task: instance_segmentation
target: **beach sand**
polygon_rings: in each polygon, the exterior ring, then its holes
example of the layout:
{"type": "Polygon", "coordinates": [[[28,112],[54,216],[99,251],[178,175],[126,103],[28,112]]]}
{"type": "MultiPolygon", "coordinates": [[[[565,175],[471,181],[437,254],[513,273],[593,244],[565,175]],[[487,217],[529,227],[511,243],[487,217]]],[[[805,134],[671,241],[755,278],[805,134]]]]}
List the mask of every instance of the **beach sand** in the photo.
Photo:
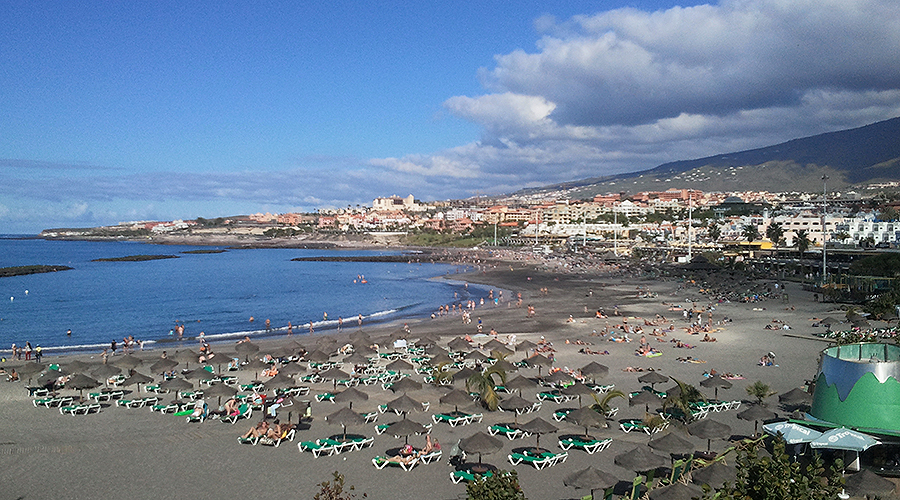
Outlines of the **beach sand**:
{"type": "MultiPolygon", "coordinates": [[[[64,416],[56,409],[34,408],[23,384],[0,381],[0,419],[4,427],[0,444],[0,498],[282,498],[311,498],[336,470],[344,474],[348,485],[371,498],[464,499],[465,484],[452,484],[447,460],[453,443],[495,423],[512,421],[511,412],[485,412],[484,423],[455,427],[437,423],[431,433],[443,444],[443,460],[405,472],[396,468],[376,469],[370,459],[403,444],[391,435],[376,436],[372,425],[347,428],[350,432],[375,436],[373,448],[318,459],[298,451],[297,443],[340,433],[340,427],[324,421],[324,416],[340,408],[339,404],[312,402],[315,420],[309,430],[298,431],[295,441],[276,447],[240,445],[235,438],[260,419],[229,425],[212,419],[200,425],[145,409],[125,409],[105,404],[102,412],[85,416],[64,416]]],[[[643,279],[630,274],[566,273],[522,261],[488,266],[468,275],[452,276],[504,289],[504,303],[476,308],[470,325],[463,325],[458,315],[410,322],[411,340],[426,332],[442,335],[442,346],[457,336],[476,333],[477,317],[482,319],[485,333],[496,328],[500,341],[515,333],[518,342],[543,338],[553,343],[557,366],[577,369],[593,361],[609,366],[611,372],[601,381],[627,393],[641,388],[640,373],[624,372],[626,366],[649,368],[699,387],[703,373],[711,369],[743,375],[730,390],[719,390],[720,399],[748,400],[744,387],[760,379],[780,394],[802,385],[816,373],[819,352],[828,345],[813,338],[810,318],[841,315],[792,283],[785,284],[790,300],[716,304],[712,320],[733,319],[711,334],[719,341],[707,344],[681,330],[687,323],[665,303],[706,306],[708,298],[676,279],[643,279]],[[626,318],[637,324],[661,314],[672,320],[677,330],[667,336],[698,346],[693,349],[676,349],[673,343],[650,340],[664,355],[650,359],[634,355],[638,338],[630,343],[606,342],[590,334],[601,331],[607,322],[593,317],[601,306],[610,315],[617,305],[620,316],[607,319],[612,327],[626,318]],[[567,341],[588,340],[591,350],[608,350],[610,355],[588,355],[577,353],[582,346],[567,341]],[[774,351],[778,366],[758,367],[760,356],[774,351]],[[774,318],[790,324],[793,330],[765,330],[774,318]],[[637,298],[638,286],[657,295],[652,298],[637,298]],[[688,355],[705,363],[683,363],[675,360],[688,355]],[[535,305],[535,318],[526,318],[526,305],[535,305]],[[515,308],[515,293],[522,293],[523,308],[515,308]]],[[[643,405],[629,407],[627,401],[617,398],[612,405],[621,408],[608,429],[591,429],[593,436],[613,438],[611,447],[594,455],[571,449],[567,462],[539,471],[526,465],[513,466],[505,459],[512,449],[535,444],[535,437],[505,442],[502,451],[484,456],[484,461],[505,469],[515,469],[528,499],[577,499],[590,492],[563,486],[563,477],[592,464],[629,484],[635,473],[613,464],[613,456],[649,442],[646,433],[621,433],[615,420],[643,417],[643,405]]],[[[559,405],[546,401],[538,412],[518,418],[521,423],[537,415],[561,428],[556,435],[542,435],[541,446],[557,450],[556,436],[583,432],[583,428],[551,419],[556,408],[576,406],[576,401],[559,405]]],[[[433,412],[450,409],[437,403],[442,391],[428,386],[409,395],[432,404],[430,411],[409,416],[415,421],[428,422],[433,412]]],[[[752,434],[753,423],[736,419],[737,411],[726,411],[708,417],[729,425],[737,436],[752,434]]],[[[397,396],[376,386],[359,387],[371,396],[368,402],[355,404],[353,409],[368,410],[397,396]]],[[[399,329],[402,323],[362,327],[375,340],[399,329]]],[[[293,340],[306,341],[308,336],[296,335],[290,339],[260,341],[263,348],[293,340]]],[[[699,450],[706,450],[706,441],[683,434],[699,450]]],[[[332,389],[329,384],[312,384],[312,395],[332,389]]],[[[400,417],[382,413],[377,423],[391,423],[400,417]]],[[[768,399],[769,408],[784,416],[774,397],[768,399]]],[[[137,353],[149,359],[159,358],[159,350],[137,353]]],[[[253,378],[253,373],[238,372],[242,384],[253,378]]],[[[410,443],[422,447],[424,436],[411,436],[410,443]]],[[[538,370],[524,368],[518,374],[535,377],[538,370]]],[[[723,450],[727,442],[712,441],[712,450],[723,450]]],[[[524,357],[520,351],[508,358],[516,362],[524,357]]],[[[534,402],[537,390],[522,394],[534,402]]],[[[675,384],[668,382],[656,386],[663,391],[675,384]]],[[[44,363],[66,361],[45,356],[44,363]]],[[[353,324],[342,336],[357,330],[353,324]]],[[[700,389],[711,398],[712,390],[700,389]]]]}

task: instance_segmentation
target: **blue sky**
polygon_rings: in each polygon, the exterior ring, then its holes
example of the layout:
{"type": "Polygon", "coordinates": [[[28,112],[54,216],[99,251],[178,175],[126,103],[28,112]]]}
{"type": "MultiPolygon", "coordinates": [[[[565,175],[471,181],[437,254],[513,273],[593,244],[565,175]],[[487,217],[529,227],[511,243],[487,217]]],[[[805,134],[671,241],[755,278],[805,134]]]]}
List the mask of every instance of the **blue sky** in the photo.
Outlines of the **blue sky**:
{"type": "Polygon", "coordinates": [[[264,211],[286,212],[369,203],[376,196],[413,194],[422,201],[504,193],[525,187],[654,167],[663,162],[767,145],[801,136],[867,124],[900,115],[900,9],[893,0],[739,0],[716,2],[627,1],[413,2],[388,5],[383,2],[2,2],[0,34],[0,233],[32,233],[44,228],[90,226],[132,220],[207,217],[264,211]]]}

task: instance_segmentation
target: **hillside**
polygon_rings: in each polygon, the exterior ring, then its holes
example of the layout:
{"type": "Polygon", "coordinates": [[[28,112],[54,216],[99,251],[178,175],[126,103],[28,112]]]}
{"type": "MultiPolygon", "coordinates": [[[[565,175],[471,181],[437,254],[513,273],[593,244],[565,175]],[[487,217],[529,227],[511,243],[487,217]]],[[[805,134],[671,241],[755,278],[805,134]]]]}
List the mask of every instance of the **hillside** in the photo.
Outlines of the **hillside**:
{"type": "Polygon", "coordinates": [[[571,189],[575,197],[586,197],[611,191],[623,191],[632,192],[680,187],[691,187],[706,191],[754,190],[783,191],[817,191],[822,189],[822,174],[830,177],[829,186],[834,189],[842,189],[852,185],[900,179],[900,117],[856,128],[796,139],[772,146],[690,160],[670,162],[649,170],[599,178],[588,179],[527,190],[533,192],[571,189]]]}

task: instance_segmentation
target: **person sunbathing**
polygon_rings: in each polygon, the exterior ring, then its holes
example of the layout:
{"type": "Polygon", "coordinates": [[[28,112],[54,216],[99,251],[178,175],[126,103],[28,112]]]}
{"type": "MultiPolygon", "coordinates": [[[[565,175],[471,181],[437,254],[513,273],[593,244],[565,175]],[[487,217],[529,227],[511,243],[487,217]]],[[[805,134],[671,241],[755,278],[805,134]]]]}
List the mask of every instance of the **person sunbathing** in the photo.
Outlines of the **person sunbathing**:
{"type": "Polygon", "coordinates": [[[273,426],[268,429],[265,436],[272,439],[278,439],[286,435],[291,429],[292,425],[288,423],[282,424],[276,419],[273,426]]]}
{"type": "Polygon", "coordinates": [[[256,438],[264,436],[268,433],[269,425],[267,421],[263,420],[255,426],[250,428],[247,433],[241,436],[241,438],[246,439],[251,437],[256,438]]]}
{"type": "Polygon", "coordinates": [[[8,382],[14,382],[19,380],[19,376],[15,368],[12,368],[7,377],[8,382]]]}

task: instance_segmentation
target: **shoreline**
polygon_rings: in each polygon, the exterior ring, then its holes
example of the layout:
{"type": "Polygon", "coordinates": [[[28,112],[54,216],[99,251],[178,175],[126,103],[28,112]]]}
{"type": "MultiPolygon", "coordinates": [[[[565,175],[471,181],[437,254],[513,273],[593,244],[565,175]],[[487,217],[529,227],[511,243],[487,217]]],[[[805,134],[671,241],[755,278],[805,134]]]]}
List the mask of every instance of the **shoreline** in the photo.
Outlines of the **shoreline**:
{"type": "MultiPolygon", "coordinates": [[[[409,321],[410,339],[435,334],[441,347],[460,335],[471,334],[478,345],[491,339],[489,335],[476,336],[475,319],[482,319],[485,333],[495,328],[501,341],[515,334],[517,341],[545,339],[553,344],[556,367],[575,369],[594,361],[610,367],[604,382],[626,392],[640,389],[639,373],[625,371],[628,367],[654,371],[695,385],[709,369],[740,374],[732,389],[718,392],[722,399],[747,401],[745,387],[761,379],[779,394],[800,386],[814,376],[823,342],[806,342],[794,336],[813,333],[810,319],[834,313],[830,304],[817,303],[795,283],[784,283],[791,303],[771,298],[756,302],[719,302],[701,292],[701,284],[683,280],[673,269],[670,275],[575,261],[536,260],[499,255],[510,259],[478,263],[472,272],[452,278],[507,291],[498,307],[477,307],[468,326],[457,315],[409,321]],[[666,337],[647,337],[663,354],[654,358],[635,356],[637,336],[632,343],[609,342],[593,333],[624,323],[644,326],[643,320],[652,321],[661,313],[673,329],[666,337]],[[703,343],[683,330],[689,325],[673,308],[714,302],[713,322],[730,319],[715,327],[716,343],[703,343]],[[763,328],[777,318],[794,328],[787,335],[763,328]],[[776,353],[777,367],[758,366],[757,359],[768,351],[776,353]],[[696,346],[691,349],[675,349],[674,337],[696,346]],[[605,320],[593,317],[599,307],[611,314],[605,320]],[[580,354],[586,346],[609,355],[580,354]],[[526,317],[527,304],[535,307],[535,317],[526,317]],[[703,363],[678,362],[687,355],[703,363]],[[523,307],[515,307],[517,293],[522,293],[523,307]]],[[[121,484],[97,479],[111,469],[128,480],[127,495],[132,498],[158,497],[158,479],[164,476],[181,497],[275,495],[287,488],[312,496],[335,469],[345,475],[346,483],[376,499],[395,498],[398,487],[410,498],[455,499],[466,490],[464,484],[452,485],[446,460],[454,443],[493,424],[512,421],[511,413],[484,411],[484,423],[453,427],[435,423],[432,433],[444,446],[444,458],[438,463],[419,466],[409,472],[372,467],[371,458],[399,445],[393,436],[375,435],[372,424],[347,429],[376,439],[372,448],[318,459],[297,450],[297,443],[336,434],[342,428],[322,418],[342,407],[338,404],[314,401],[313,395],[332,391],[332,383],[310,383],[313,415],[312,428],[299,431],[296,439],[277,448],[241,445],[235,439],[259,418],[232,426],[210,421],[197,425],[146,410],[104,407],[100,413],[74,417],[61,415],[54,409],[34,408],[20,383],[0,382],[0,415],[19,430],[5,443],[0,443],[0,476],[12,496],[87,498],[122,496],[121,484]],[[66,458],[72,465],[58,471],[57,480],[25,484],[16,480],[17,471],[44,469],[66,458]],[[221,471],[241,470],[241,474],[218,473],[214,482],[196,481],[197,463],[206,463],[214,455],[221,471]]],[[[562,486],[562,477],[591,465],[613,474],[623,485],[635,476],[613,463],[614,456],[647,443],[647,435],[619,431],[617,419],[642,417],[645,408],[614,400],[620,411],[607,429],[591,429],[591,435],[614,440],[608,450],[591,455],[571,449],[567,462],[540,471],[507,463],[506,456],[514,448],[534,444],[534,437],[512,441],[504,439],[501,452],[484,455],[484,460],[503,469],[515,469],[528,498],[561,499],[581,498],[586,492],[562,486]]],[[[360,329],[380,345],[402,330],[400,322],[358,327],[354,324],[339,334],[300,335],[258,341],[261,352],[297,341],[312,348],[323,337],[330,336],[339,342],[360,329]]],[[[542,437],[541,444],[556,451],[556,437],[584,429],[552,418],[554,410],[576,404],[544,401],[537,413],[520,417],[520,423],[538,416],[560,428],[558,433],[542,437]]],[[[430,414],[448,409],[438,402],[442,392],[428,385],[408,395],[431,404],[430,412],[409,415],[416,422],[431,421],[430,414]]],[[[390,391],[359,384],[370,400],[353,405],[363,412],[398,397],[390,391]]],[[[754,423],[741,421],[732,410],[708,417],[730,425],[734,436],[749,435],[754,423]]],[[[722,283],[732,290],[764,289],[771,280],[755,281],[737,275],[722,283]]],[[[678,424],[671,427],[698,450],[706,450],[706,441],[687,436],[678,424]]],[[[378,415],[378,425],[400,419],[388,413],[378,415]]],[[[255,377],[251,371],[235,372],[243,384],[255,377]]],[[[523,369],[509,375],[535,377],[538,370],[523,369]]],[[[774,397],[768,400],[770,409],[787,416],[774,397]]],[[[728,442],[713,439],[712,448],[721,452],[728,442]]],[[[425,438],[411,435],[409,442],[418,446],[425,438]]],[[[520,350],[508,358],[516,362],[525,356],[520,350]]],[[[159,350],[137,356],[154,360],[159,350]]],[[[536,389],[521,395],[534,402],[536,389]]],[[[85,359],[82,355],[51,360],[85,359]]],[[[658,387],[663,391],[672,385],[671,381],[658,387]]],[[[700,388],[710,398],[713,391],[700,388]]]]}

